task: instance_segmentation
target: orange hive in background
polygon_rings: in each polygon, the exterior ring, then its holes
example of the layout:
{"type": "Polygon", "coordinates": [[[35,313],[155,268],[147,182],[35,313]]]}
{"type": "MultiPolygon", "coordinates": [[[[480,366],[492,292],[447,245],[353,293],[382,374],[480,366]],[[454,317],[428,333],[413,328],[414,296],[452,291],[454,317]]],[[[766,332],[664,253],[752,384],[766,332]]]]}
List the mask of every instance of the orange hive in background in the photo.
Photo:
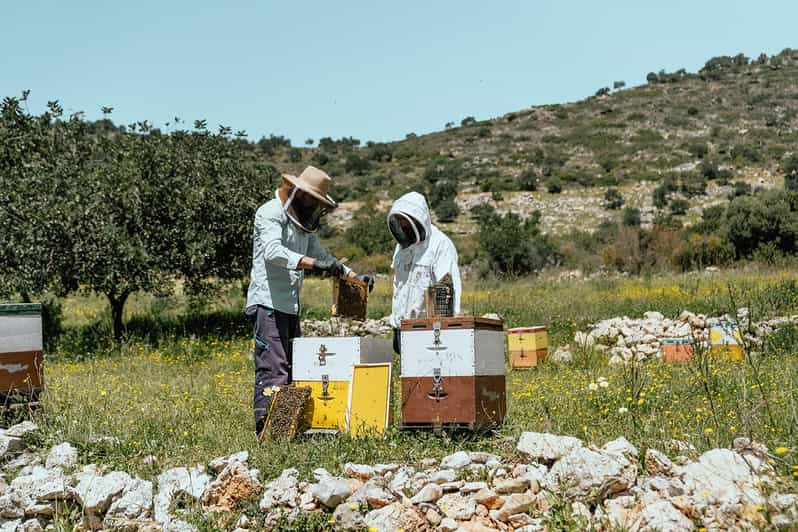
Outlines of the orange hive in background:
{"type": "Polygon", "coordinates": [[[534,368],[547,357],[548,345],[547,328],[544,326],[535,326],[533,327],[520,327],[507,330],[508,344],[508,348],[511,368],[515,369],[534,368]]]}
{"type": "Polygon", "coordinates": [[[667,363],[682,363],[690,361],[693,355],[693,341],[689,338],[664,338],[661,347],[662,360],[667,363]]]}

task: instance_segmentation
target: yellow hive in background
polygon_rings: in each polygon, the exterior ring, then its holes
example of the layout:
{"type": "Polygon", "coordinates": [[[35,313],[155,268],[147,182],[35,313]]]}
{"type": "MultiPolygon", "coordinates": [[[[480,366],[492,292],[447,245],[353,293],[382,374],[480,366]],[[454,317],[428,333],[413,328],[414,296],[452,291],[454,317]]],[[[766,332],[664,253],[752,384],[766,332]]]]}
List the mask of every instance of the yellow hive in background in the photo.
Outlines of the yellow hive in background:
{"type": "Polygon", "coordinates": [[[329,429],[345,431],[347,427],[347,409],[349,398],[349,383],[345,381],[296,381],[295,386],[311,388],[311,395],[305,411],[305,420],[309,428],[318,429],[329,429]]]}
{"type": "Polygon", "coordinates": [[[385,363],[383,364],[373,364],[355,365],[351,394],[349,428],[353,437],[368,436],[384,436],[390,420],[390,398],[391,364],[385,363]]]}
{"type": "Polygon", "coordinates": [[[735,322],[727,322],[713,321],[709,323],[710,333],[710,351],[713,355],[725,358],[732,361],[738,362],[744,360],[744,355],[742,347],[742,339],[739,327],[735,322]]]}
{"type": "Polygon", "coordinates": [[[539,362],[546,358],[548,349],[548,341],[547,328],[544,326],[537,326],[533,327],[520,327],[507,330],[507,337],[510,366],[515,369],[528,368],[536,367],[539,362]]]}

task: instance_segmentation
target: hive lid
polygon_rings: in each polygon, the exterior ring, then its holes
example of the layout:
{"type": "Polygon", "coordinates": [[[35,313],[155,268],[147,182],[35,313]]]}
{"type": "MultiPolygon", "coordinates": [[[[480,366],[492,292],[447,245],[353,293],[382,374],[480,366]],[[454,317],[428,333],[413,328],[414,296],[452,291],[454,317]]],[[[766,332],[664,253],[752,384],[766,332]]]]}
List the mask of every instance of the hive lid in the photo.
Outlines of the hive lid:
{"type": "Polygon", "coordinates": [[[694,343],[692,338],[663,338],[661,341],[662,344],[669,345],[675,345],[692,344],[694,343]]]}
{"type": "Polygon", "coordinates": [[[401,331],[415,331],[432,330],[436,328],[436,324],[440,324],[439,329],[444,330],[477,329],[503,331],[503,320],[478,317],[434,317],[436,318],[406,319],[401,321],[401,331]]]}
{"type": "Polygon", "coordinates": [[[544,332],[547,330],[547,326],[527,326],[523,327],[518,327],[507,329],[507,333],[525,333],[544,332]]]}
{"type": "Polygon", "coordinates": [[[41,313],[41,304],[36,304],[14,303],[12,304],[0,304],[0,315],[32,315],[41,313]]]}

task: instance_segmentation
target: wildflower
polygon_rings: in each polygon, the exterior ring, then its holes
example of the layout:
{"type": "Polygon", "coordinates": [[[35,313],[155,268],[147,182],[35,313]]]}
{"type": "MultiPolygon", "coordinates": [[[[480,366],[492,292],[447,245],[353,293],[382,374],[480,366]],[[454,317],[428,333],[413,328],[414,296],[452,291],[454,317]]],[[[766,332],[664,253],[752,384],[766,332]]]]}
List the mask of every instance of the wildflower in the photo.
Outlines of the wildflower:
{"type": "Polygon", "coordinates": [[[332,517],[331,516],[328,520],[329,525],[330,524],[334,524],[335,523],[335,519],[332,517]]]}
{"type": "Polygon", "coordinates": [[[598,389],[598,385],[594,382],[593,382],[588,385],[590,391],[594,391],[598,389]]]}
{"type": "Polygon", "coordinates": [[[265,396],[271,396],[275,393],[279,391],[279,386],[272,386],[272,387],[264,389],[263,394],[265,396]]]}
{"type": "Polygon", "coordinates": [[[350,503],[349,505],[349,509],[352,510],[356,510],[358,507],[359,506],[355,503],[350,503]]]}
{"type": "Polygon", "coordinates": [[[704,433],[707,434],[711,434],[713,431],[714,430],[710,427],[704,429],[704,433]]]}
{"type": "Polygon", "coordinates": [[[624,414],[628,412],[628,408],[624,407],[621,407],[617,409],[619,414],[624,414]]]}
{"type": "Polygon", "coordinates": [[[183,434],[184,437],[188,437],[189,434],[188,431],[184,431],[183,434]]]}
{"type": "Polygon", "coordinates": [[[776,455],[780,455],[779,456],[786,454],[789,450],[788,448],[784,447],[777,447],[774,451],[776,455]]]}
{"type": "Polygon", "coordinates": [[[607,388],[609,385],[609,383],[605,380],[599,382],[599,386],[603,388],[607,388]]]}
{"type": "Polygon", "coordinates": [[[644,403],[644,399],[642,398],[640,398],[637,402],[638,405],[643,405],[644,403]]]}

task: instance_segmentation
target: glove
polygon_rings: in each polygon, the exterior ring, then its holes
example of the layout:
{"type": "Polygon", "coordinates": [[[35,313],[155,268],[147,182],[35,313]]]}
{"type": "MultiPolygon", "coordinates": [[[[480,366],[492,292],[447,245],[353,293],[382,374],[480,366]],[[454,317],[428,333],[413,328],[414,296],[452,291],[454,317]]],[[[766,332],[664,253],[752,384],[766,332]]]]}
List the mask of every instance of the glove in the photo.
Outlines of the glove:
{"type": "Polygon", "coordinates": [[[325,260],[315,259],[313,267],[313,271],[326,276],[335,277],[339,277],[343,276],[344,272],[343,264],[339,261],[335,259],[325,260]]]}
{"type": "Polygon", "coordinates": [[[366,284],[370,293],[373,290],[374,286],[374,278],[368,275],[357,275],[356,278],[360,281],[366,284]]]}

